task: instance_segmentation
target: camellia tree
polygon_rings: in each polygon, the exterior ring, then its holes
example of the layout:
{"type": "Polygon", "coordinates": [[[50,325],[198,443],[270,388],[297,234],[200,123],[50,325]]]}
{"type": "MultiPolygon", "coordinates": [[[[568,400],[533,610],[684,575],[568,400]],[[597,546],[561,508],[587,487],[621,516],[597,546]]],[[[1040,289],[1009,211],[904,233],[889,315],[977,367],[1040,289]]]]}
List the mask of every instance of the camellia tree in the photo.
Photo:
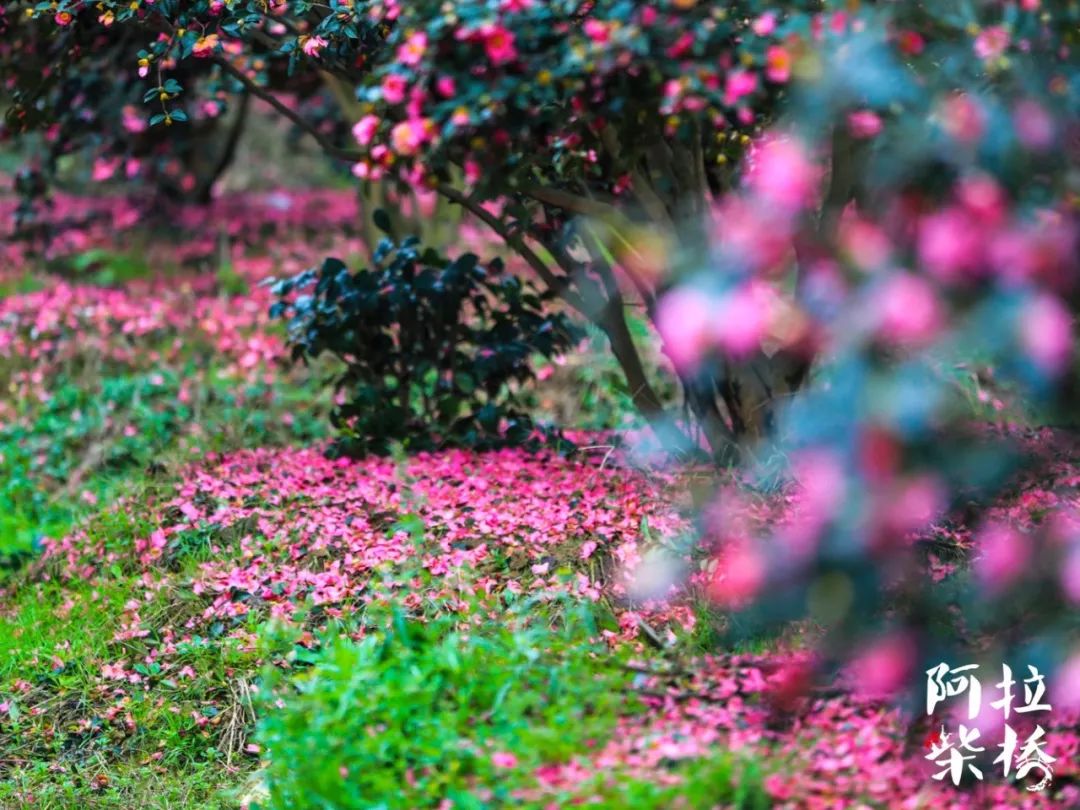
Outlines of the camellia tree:
{"type": "MultiPolygon", "coordinates": [[[[793,63],[820,23],[818,3],[791,4],[782,15],[759,3],[515,2],[496,3],[187,3],[15,4],[6,14],[43,18],[62,42],[78,27],[143,41],[127,71],[147,78],[148,124],[181,130],[190,125],[200,94],[219,99],[222,92],[256,95],[315,137],[332,157],[349,162],[360,179],[436,191],[486,222],[567,304],[595,322],[608,335],[638,409],[657,424],[665,417],[664,406],[647,378],[626,322],[627,297],[633,297],[653,318],[665,271],[686,251],[704,244],[700,220],[713,196],[734,185],[739,158],[790,80],[793,63]],[[352,104],[355,141],[347,146],[277,95],[277,77],[284,59],[288,76],[320,75],[352,104]],[[194,72],[208,79],[185,80],[194,72]]],[[[761,435],[770,418],[772,399],[803,382],[810,356],[799,346],[728,362],[708,379],[684,379],[687,401],[718,458],[729,458],[745,438],[761,435]]],[[[8,121],[30,115],[25,81],[19,81],[8,121]]]]}
{"type": "MultiPolygon", "coordinates": [[[[1066,58],[1073,5],[997,4],[963,13],[892,9],[834,10],[821,2],[719,4],[692,0],[564,2],[414,2],[249,3],[213,1],[190,3],[15,3],[5,14],[50,27],[57,43],[100,36],[138,45],[124,79],[144,77],[148,126],[184,131],[208,99],[257,96],[316,139],[332,158],[349,162],[359,180],[435,191],[485,222],[524,260],[539,279],[608,336],[638,410],[670,434],[672,421],[647,376],[626,322],[626,307],[637,303],[654,323],[688,329],[696,321],[659,302],[678,271],[699,261],[716,229],[745,242],[743,268],[783,281],[797,291],[779,304],[797,302],[820,252],[833,249],[843,214],[865,189],[861,175],[869,135],[882,121],[856,93],[823,100],[816,126],[830,131],[811,159],[820,178],[758,176],[767,210],[727,209],[715,224],[715,202],[742,182],[745,152],[772,121],[793,77],[820,71],[822,51],[867,26],[880,31],[911,79],[963,88],[988,61],[972,50],[1005,60],[1013,27],[1031,31],[1025,57],[1056,61],[1066,58]],[[314,75],[330,87],[353,124],[351,144],[282,97],[283,75],[293,84],[314,75]],[[970,57],[938,75],[942,49],[957,49],[970,57]],[[1006,12],[1011,20],[982,29],[1006,12]]],[[[819,347],[796,307],[770,319],[768,336],[747,333],[747,317],[761,324],[767,288],[741,286],[708,316],[720,348],[706,365],[690,370],[679,355],[678,340],[668,342],[690,411],[717,459],[727,460],[771,432],[777,404],[803,385],[819,347]]],[[[18,78],[9,121],[29,118],[42,83],[18,78]]],[[[929,110],[905,102],[887,113],[902,125],[920,126],[929,110]]],[[[794,153],[780,142],[771,151],[794,153]]],[[[777,171],[800,170],[780,162],[777,171]]]]}
{"type": "MultiPolygon", "coordinates": [[[[20,177],[27,202],[33,202],[58,173],[58,167],[66,156],[85,155],[87,179],[93,184],[120,180],[135,181],[158,192],[159,201],[207,202],[213,185],[231,162],[248,115],[248,96],[239,97],[234,116],[225,117],[226,104],[210,95],[186,114],[186,126],[177,132],[150,127],[142,105],[147,94],[145,70],[125,70],[121,67],[137,64],[141,37],[135,32],[112,26],[108,14],[100,14],[98,25],[68,25],[58,30],[58,21],[68,19],[58,13],[56,19],[15,13],[10,8],[0,16],[0,77],[0,99],[9,95],[4,123],[0,123],[0,141],[9,141],[19,134],[38,133],[37,142],[24,148],[30,162],[20,177]]],[[[193,86],[206,72],[205,65],[188,63],[177,65],[171,80],[193,86]]]]}

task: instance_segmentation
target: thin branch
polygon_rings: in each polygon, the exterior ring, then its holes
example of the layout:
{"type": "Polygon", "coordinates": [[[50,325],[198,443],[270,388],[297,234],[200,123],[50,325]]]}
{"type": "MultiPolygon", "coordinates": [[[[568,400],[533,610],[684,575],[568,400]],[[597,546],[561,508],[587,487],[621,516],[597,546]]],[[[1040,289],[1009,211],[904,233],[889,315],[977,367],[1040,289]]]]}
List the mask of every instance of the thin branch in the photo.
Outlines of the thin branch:
{"type": "Polygon", "coordinates": [[[282,102],[270,92],[253,81],[237,68],[221,57],[215,57],[214,61],[226,72],[241,83],[254,95],[272,106],[275,110],[314,138],[322,150],[332,157],[345,161],[354,163],[366,157],[363,153],[338,147],[332,143],[309,122],[282,102]]]}
{"type": "Polygon", "coordinates": [[[436,188],[437,192],[451,201],[459,204],[490,227],[509,246],[521,255],[547,285],[579,313],[588,317],[588,313],[585,301],[569,287],[569,280],[555,275],[547,265],[525,242],[520,234],[516,234],[508,228],[493,214],[461,191],[445,183],[440,183],[436,188]]]}
{"type": "Polygon", "coordinates": [[[539,185],[527,185],[517,189],[522,193],[539,201],[580,215],[594,217],[606,220],[611,219],[626,221],[625,215],[612,205],[597,200],[579,196],[567,191],[539,185]]]}

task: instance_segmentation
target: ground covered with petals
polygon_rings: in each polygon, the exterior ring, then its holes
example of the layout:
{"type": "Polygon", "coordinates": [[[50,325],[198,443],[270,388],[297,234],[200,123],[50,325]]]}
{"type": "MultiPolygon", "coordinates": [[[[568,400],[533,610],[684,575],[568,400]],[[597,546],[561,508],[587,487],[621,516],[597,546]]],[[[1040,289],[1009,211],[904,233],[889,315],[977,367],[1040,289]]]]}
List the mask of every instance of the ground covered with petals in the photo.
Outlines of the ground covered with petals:
{"type": "MultiPolygon", "coordinates": [[[[677,765],[732,751],[755,767],[764,795],[791,806],[836,806],[837,802],[891,803],[902,794],[913,808],[943,801],[923,759],[922,736],[908,727],[917,715],[840,687],[788,702],[789,681],[807,666],[798,650],[724,656],[654,656],[642,642],[641,621],[677,643],[691,634],[696,615],[679,599],[663,606],[629,602],[625,581],[647,548],[685,531],[674,480],[590,458],[569,459],[551,454],[445,452],[397,459],[329,460],[316,449],[241,451],[208,457],[157,488],[127,497],[63,539],[46,542],[44,554],[10,598],[60,631],[10,630],[4,689],[5,749],[27,756],[51,756],[53,773],[93,779],[96,758],[137,751],[163,769],[203,748],[216,750],[223,771],[244,772],[256,766],[261,752],[252,737],[246,696],[263,665],[293,669],[317,653],[326,623],[395,602],[417,616],[436,610],[466,613],[475,594],[508,600],[529,595],[553,602],[560,593],[602,605],[606,618],[601,632],[610,648],[629,651],[639,671],[630,689],[643,697],[642,709],[619,720],[618,730],[593,753],[543,765],[536,773],[539,795],[564,798],[615,764],[636,774],[677,774],[677,765]],[[258,629],[269,618],[295,630],[293,647],[267,652],[258,629]],[[91,623],[101,645],[63,632],[91,623]]],[[[1050,733],[1062,783],[1072,778],[1078,739],[1061,713],[1050,733]]],[[[1001,787],[952,798],[958,806],[984,806],[987,801],[1058,807],[1001,787]]]]}
{"type": "MultiPolygon", "coordinates": [[[[478,636],[501,625],[562,626],[572,604],[586,607],[593,623],[580,663],[603,688],[583,725],[597,736],[536,743],[546,760],[511,747],[519,731],[489,730],[505,747],[468,753],[476,770],[462,782],[478,796],[518,805],[750,806],[1059,807],[1078,802],[1076,695],[1057,703],[1047,749],[1057,760],[1054,795],[1030,794],[994,780],[955,792],[932,780],[921,707],[868,694],[866,673],[889,669],[887,660],[809,687],[817,666],[802,642],[812,627],[726,652],[710,641],[727,620],[715,597],[738,597],[739,584],[688,549],[688,498],[702,474],[633,467],[610,435],[568,434],[574,442],[539,453],[449,451],[353,461],[325,456],[325,401],[310,373],[282,365],[283,336],[266,316],[270,298],[260,280],[300,270],[310,250],[283,236],[269,252],[251,250],[241,216],[229,231],[224,265],[217,240],[180,250],[169,273],[143,272],[109,254],[81,270],[4,276],[0,312],[0,366],[6,398],[0,403],[0,448],[5,470],[0,508],[5,573],[0,592],[0,807],[231,807],[263,801],[276,754],[258,723],[284,706],[305,678],[323,671],[339,637],[358,645],[387,631],[379,618],[391,611],[421,623],[447,621],[478,636]],[[665,580],[640,584],[661,550],[694,573],[683,588],[665,580]]],[[[1078,505],[1078,453],[1057,434],[1043,430],[1024,437],[1038,461],[986,515],[1022,528],[1078,505]]],[[[785,530],[812,513],[814,493],[790,488],[767,494],[733,489],[725,524],[785,530]]],[[[927,536],[927,578],[945,584],[987,555],[974,524],[948,515],[927,536]]],[[[305,220],[303,201],[293,223],[287,197],[263,205],[279,212],[285,235],[305,220]]],[[[577,652],[540,643],[535,659],[569,666],[577,652]]],[[[70,250],[87,250],[108,238],[90,228],[70,250]]],[[[341,760],[326,778],[349,782],[351,763],[341,760]]],[[[509,641],[506,657],[529,671],[532,653],[519,661],[509,641]]],[[[516,720],[535,733],[534,705],[516,720]]],[[[1062,572],[1064,588],[1076,587],[1076,571],[1062,572]]],[[[405,778],[423,780],[431,773],[407,769],[405,778]]],[[[393,733],[392,717],[379,719],[384,734],[393,733]]],[[[543,711],[575,711],[555,701],[543,711]]],[[[341,222],[356,211],[341,205],[341,222]]]]}

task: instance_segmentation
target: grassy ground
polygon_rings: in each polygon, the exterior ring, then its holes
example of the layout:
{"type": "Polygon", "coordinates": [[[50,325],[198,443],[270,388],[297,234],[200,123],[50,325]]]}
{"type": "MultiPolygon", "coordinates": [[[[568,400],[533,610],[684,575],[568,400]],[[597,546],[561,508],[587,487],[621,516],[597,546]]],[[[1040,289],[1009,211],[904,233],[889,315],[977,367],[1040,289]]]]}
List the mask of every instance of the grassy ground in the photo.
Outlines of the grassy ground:
{"type": "MultiPolygon", "coordinates": [[[[625,563],[658,550],[682,555],[688,530],[677,495],[702,484],[619,468],[604,446],[578,457],[448,453],[341,464],[320,455],[329,401],[320,383],[328,368],[287,369],[260,275],[297,267],[299,247],[283,238],[267,250],[239,250],[196,275],[170,263],[99,251],[90,261],[0,277],[0,564],[0,807],[90,808],[403,807],[550,807],[582,802],[601,807],[885,806],[904,795],[912,807],[938,806],[943,797],[913,762],[911,726],[893,706],[837,688],[793,702],[812,623],[766,634],[740,625],[697,591],[676,604],[648,605],[620,575],[625,563]]],[[[566,421],[584,408],[594,429],[627,425],[627,397],[595,334],[596,354],[555,368],[537,396],[537,409],[566,421]]],[[[777,521],[785,499],[745,491],[738,497],[754,527],[777,521]]],[[[946,796],[964,806],[992,806],[998,795],[946,796]]]]}

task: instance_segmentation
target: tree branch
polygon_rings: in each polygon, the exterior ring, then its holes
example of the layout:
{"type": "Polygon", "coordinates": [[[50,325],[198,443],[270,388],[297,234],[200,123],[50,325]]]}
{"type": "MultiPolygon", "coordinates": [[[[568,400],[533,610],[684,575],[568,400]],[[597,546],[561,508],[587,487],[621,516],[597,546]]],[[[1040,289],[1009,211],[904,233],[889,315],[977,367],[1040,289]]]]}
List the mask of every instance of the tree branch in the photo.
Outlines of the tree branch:
{"type": "Polygon", "coordinates": [[[214,61],[227,73],[246,87],[249,92],[269,104],[278,112],[312,137],[327,154],[337,159],[354,163],[366,157],[363,153],[338,147],[332,143],[309,122],[264,88],[257,84],[222,57],[215,57],[214,61]]]}
{"type": "Polygon", "coordinates": [[[515,234],[494,215],[464,193],[445,183],[440,183],[436,188],[437,192],[451,201],[459,204],[490,227],[505,243],[516,251],[536,272],[548,287],[582,315],[589,317],[586,303],[570,288],[568,279],[556,276],[543,260],[527,245],[520,234],[515,234]]]}

